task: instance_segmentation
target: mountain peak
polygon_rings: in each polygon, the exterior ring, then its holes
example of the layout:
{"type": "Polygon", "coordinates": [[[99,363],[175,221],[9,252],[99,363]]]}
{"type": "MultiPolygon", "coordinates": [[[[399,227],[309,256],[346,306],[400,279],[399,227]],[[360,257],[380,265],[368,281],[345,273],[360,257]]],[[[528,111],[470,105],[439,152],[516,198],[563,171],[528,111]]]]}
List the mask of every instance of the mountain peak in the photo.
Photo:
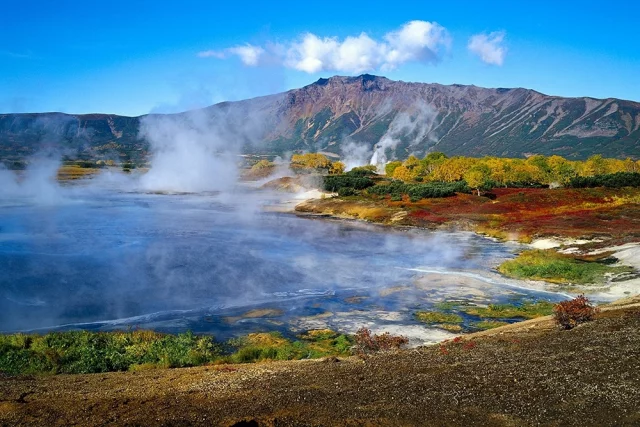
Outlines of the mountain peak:
{"type": "Polygon", "coordinates": [[[338,75],[327,78],[322,78],[311,84],[318,86],[325,86],[331,84],[356,84],[360,83],[364,86],[368,86],[375,82],[388,82],[392,81],[385,77],[368,74],[364,74],[357,76],[340,76],[338,75]]]}

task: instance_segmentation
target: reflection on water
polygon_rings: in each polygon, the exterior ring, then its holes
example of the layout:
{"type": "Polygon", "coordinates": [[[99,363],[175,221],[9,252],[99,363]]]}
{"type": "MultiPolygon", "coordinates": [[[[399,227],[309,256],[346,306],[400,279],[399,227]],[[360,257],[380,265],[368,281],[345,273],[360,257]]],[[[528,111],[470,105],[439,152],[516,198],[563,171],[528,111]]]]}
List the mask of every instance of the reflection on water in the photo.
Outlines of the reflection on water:
{"type": "Polygon", "coordinates": [[[291,215],[260,212],[265,197],[241,191],[234,195],[163,195],[69,188],[62,203],[40,207],[5,199],[0,206],[0,330],[10,331],[57,327],[99,329],[140,327],[171,331],[190,330],[224,336],[271,328],[289,329],[330,326],[350,331],[360,325],[416,325],[411,312],[447,298],[465,298],[481,302],[536,296],[532,291],[508,287],[489,271],[504,258],[511,256],[514,248],[466,233],[438,233],[414,230],[402,231],[357,223],[301,218],[291,215]],[[279,317],[251,317],[230,322],[226,318],[239,316],[257,306],[283,310],[279,317]],[[434,280],[424,282],[425,275],[430,275],[434,280]]]}

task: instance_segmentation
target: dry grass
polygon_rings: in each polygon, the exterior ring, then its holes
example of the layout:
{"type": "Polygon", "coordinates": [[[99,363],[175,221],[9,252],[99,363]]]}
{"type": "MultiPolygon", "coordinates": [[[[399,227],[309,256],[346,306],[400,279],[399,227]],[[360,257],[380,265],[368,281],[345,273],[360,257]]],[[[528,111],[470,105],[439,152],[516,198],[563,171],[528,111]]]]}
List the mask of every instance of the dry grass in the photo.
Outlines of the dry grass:
{"type": "Polygon", "coordinates": [[[62,165],[58,170],[57,175],[57,179],[60,181],[73,180],[80,179],[94,175],[100,173],[101,169],[95,168],[84,168],[77,165],[62,165]]]}

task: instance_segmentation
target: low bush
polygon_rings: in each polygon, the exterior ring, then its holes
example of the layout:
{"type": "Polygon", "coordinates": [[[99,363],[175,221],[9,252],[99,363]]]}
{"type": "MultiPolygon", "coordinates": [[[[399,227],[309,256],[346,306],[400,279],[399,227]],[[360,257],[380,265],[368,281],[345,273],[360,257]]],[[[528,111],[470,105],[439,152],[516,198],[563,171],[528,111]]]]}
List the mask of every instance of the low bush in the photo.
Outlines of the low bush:
{"type": "Polygon", "coordinates": [[[635,187],[640,187],[640,173],[636,172],[619,172],[617,173],[584,177],[575,177],[571,179],[568,186],[575,188],[582,188],[605,187],[612,188],[635,187]]]}
{"type": "Polygon", "coordinates": [[[358,194],[358,192],[352,188],[350,187],[342,187],[338,189],[338,196],[341,197],[345,197],[352,196],[358,194]]]}
{"type": "Polygon", "coordinates": [[[136,365],[152,365],[160,367],[178,367],[195,366],[215,360],[220,354],[221,348],[211,337],[205,336],[198,337],[189,332],[176,335],[166,335],[148,331],[118,332],[104,332],[71,331],[67,332],[55,332],[44,335],[0,335],[0,371],[13,374],[24,373],[96,373],[127,370],[136,365]]]}
{"type": "Polygon", "coordinates": [[[76,373],[100,373],[112,371],[133,371],[156,368],[170,368],[196,366],[220,362],[245,363],[263,360],[287,360],[347,355],[351,354],[352,338],[327,330],[310,332],[296,340],[287,339],[277,332],[254,334],[225,343],[217,343],[212,336],[197,336],[189,332],[173,335],[142,330],[129,332],[97,332],[81,331],[55,332],[42,335],[13,334],[0,336],[0,371],[9,374],[76,373]]]}
{"type": "Polygon", "coordinates": [[[382,351],[387,351],[401,348],[408,343],[408,338],[403,336],[394,336],[387,332],[380,334],[372,334],[370,330],[363,327],[358,330],[355,335],[354,338],[355,343],[354,350],[357,355],[363,356],[382,351]]]}
{"type": "Polygon", "coordinates": [[[563,301],[555,305],[553,309],[554,313],[554,319],[559,326],[564,329],[571,329],[579,324],[593,320],[599,311],[599,309],[591,304],[588,298],[583,295],[581,295],[571,300],[563,301]]]}
{"type": "Polygon", "coordinates": [[[421,184],[411,184],[396,180],[386,184],[381,184],[368,188],[367,191],[369,194],[383,196],[390,195],[392,199],[400,199],[404,194],[408,195],[412,202],[427,198],[434,198],[449,197],[458,193],[467,192],[471,191],[465,181],[447,182],[433,182],[421,184]]]}
{"type": "Polygon", "coordinates": [[[356,167],[353,168],[349,171],[345,173],[345,175],[355,177],[369,177],[377,175],[376,171],[376,167],[373,165],[368,165],[364,166],[356,167]]]}
{"type": "Polygon", "coordinates": [[[345,174],[341,175],[331,175],[324,177],[324,189],[327,191],[335,192],[342,188],[350,188],[354,190],[362,190],[372,186],[375,184],[373,180],[367,177],[352,176],[345,174]]]}

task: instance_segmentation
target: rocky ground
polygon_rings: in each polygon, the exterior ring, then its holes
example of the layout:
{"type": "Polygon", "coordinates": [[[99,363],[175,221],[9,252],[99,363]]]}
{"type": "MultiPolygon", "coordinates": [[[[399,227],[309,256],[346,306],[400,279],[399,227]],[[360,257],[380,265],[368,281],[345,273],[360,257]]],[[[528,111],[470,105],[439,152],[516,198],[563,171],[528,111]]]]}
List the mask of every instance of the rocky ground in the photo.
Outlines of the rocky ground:
{"type": "Polygon", "coordinates": [[[508,426],[537,425],[640,425],[640,413],[640,296],[602,311],[595,320],[569,331],[559,331],[550,318],[536,319],[473,335],[439,345],[368,357],[291,362],[277,362],[247,365],[223,365],[194,368],[123,373],[0,378],[0,425],[321,425],[485,425],[508,426]]]}

